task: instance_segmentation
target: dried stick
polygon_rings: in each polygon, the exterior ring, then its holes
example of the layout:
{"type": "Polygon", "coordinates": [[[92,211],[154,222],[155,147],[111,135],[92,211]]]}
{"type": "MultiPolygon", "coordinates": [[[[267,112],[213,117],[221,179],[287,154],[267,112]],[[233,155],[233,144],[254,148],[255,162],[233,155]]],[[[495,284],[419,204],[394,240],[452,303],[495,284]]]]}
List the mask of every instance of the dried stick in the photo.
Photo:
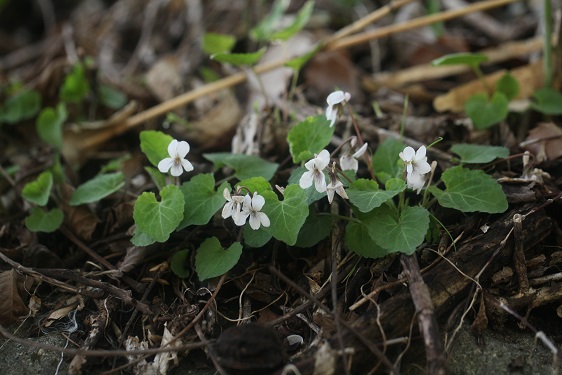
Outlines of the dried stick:
{"type": "Polygon", "coordinates": [[[419,329],[423,336],[426,351],[427,365],[427,370],[429,374],[438,374],[436,375],[446,374],[446,360],[443,345],[438,326],[433,305],[428,287],[423,280],[418,262],[415,254],[409,255],[403,254],[400,259],[402,266],[407,277],[410,292],[418,318],[419,329]]]}
{"type": "Polygon", "coordinates": [[[514,233],[514,254],[513,254],[515,273],[516,273],[519,285],[519,294],[522,295],[526,294],[529,290],[529,282],[527,272],[525,256],[524,249],[524,244],[522,224],[523,216],[518,213],[513,216],[514,233]]]}

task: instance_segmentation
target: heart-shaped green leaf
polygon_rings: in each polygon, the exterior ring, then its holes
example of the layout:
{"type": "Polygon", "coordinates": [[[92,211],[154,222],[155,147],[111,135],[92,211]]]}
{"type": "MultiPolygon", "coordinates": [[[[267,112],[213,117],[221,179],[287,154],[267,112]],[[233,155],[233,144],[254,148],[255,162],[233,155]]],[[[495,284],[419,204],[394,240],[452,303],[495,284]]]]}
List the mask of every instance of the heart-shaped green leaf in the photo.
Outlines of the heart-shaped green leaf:
{"type": "Polygon", "coordinates": [[[120,189],[124,186],[125,182],[123,173],[119,172],[106,174],[101,174],[81,185],[75,190],[69,202],[70,205],[77,205],[95,202],[106,197],[120,189]]]}
{"type": "Polygon", "coordinates": [[[534,102],[531,105],[533,109],[544,114],[551,115],[558,115],[562,114],[562,94],[559,92],[550,88],[543,88],[536,91],[533,95],[534,102]]]}
{"type": "Polygon", "coordinates": [[[214,189],[215,181],[213,175],[209,174],[200,174],[195,176],[188,182],[184,183],[181,187],[184,197],[184,217],[178,229],[184,228],[190,225],[203,225],[207,224],[215,213],[222,208],[225,202],[223,191],[226,187],[230,191],[230,185],[225,182],[216,190],[214,189]]]}
{"type": "Polygon", "coordinates": [[[47,204],[52,187],[53,183],[53,177],[51,171],[45,171],[40,174],[37,179],[33,181],[26,184],[22,190],[22,197],[30,202],[37,204],[39,206],[44,206],[47,204]]]}
{"type": "Polygon", "coordinates": [[[406,189],[406,185],[404,181],[400,179],[394,178],[387,181],[385,190],[379,190],[377,183],[373,180],[359,179],[351,184],[351,185],[346,191],[351,202],[362,212],[366,213],[381,205],[398,194],[406,189]]]}
{"type": "Polygon", "coordinates": [[[383,205],[370,213],[366,222],[371,238],[381,247],[389,252],[401,252],[407,254],[412,254],[423,242],[429,226],[429,213],[425,208],[416,206],[415,207],[405,206],[399,216],[396,212],[387,205],[383,205]]]}
{"type": "Polygon", "coordinates": [[[505,211],[508,207],[506,197],[500,184],[490,176],[480,170],[472,170],[464,168],[460,166],[456,166],[447,169],[442,175],[442,179],[446,187],[445,192],[434,186],[430,186],[429,190],[438,200],[439,204],[445,207],[452,208],[465,212],[473,212],[500,213],[505,211]]]}
{"type": "Polygon", "coordinates": [[[235,266],[241,256],[242,250],[242,245],[238,242],[233,243],[230,247],[225,250],[221,245],[219,241],[216,237],[211,237],[204,241],[197,250],[195,261],[195,265],[198,276],[201,281],[214,277],[223,275],[235,266]]]}
{"type": "Polygon", "coordinates": [[[404,168],[403,164],[400,160],[399,153],[403,151],[405,147],[405,144],[395,139],[387,138],[383,143],[378,146],[372,157],[372,165],[376,175],[379,180],[384,183],[391,178],[398,177],[403,172],[404,168]]]}
{"type": "Polygon", "coordinates": [[[328,145],[334,133],[336,126],[330,127],[329,122],[324,115],[310,116],[303,121],[293,127],[289,132],[287,138],[290,148],[290,152],[293,158],[293,163],[299,163],[302,161],[307,161],[312,158],[328,145]]]}
{"type": "Polygon", "coordinates": [[[277,170],[279,164],[275,163],[269,162],[255,155],[247,155],[227,153],[212,153],[208,154],[203,154],[204,157],[212,162],[217,169],[226,165],[227,166],[235,170],[235,175],[239,180],[243,180],[258,176],[265,178],[266,180],[270,180],[277,170]]]}
{"type": "Polygon", "coordinates": [[[313,246],[325,238],[330,234],[332,227],[332,219],[330,216],[322,215],[318,215],[311,211],[308,216],[299,233],[297,241],[295,244],[296,247],[308,248],[313,246]]]}
{"type": "Polygon", "coordinates": [[[518,81],[508,72],[507,72],[497,81],[496,86],[496,91],[502,93],[510,100],[515,98],[519,92],[520,88],[518,81]]]}
{"type": "Polygon", "coordinates": [[[24,221],[26,226],[30,231],[37,232],[44,232],[49,233],[53,232],[59,228],[63,221],[64,217],[63,211],[57,208],[47,211],[39,207],[34,207],[30,210],[30,214],[24,221]]]}
{"type": "Polygon", "coordinates": [[[279,201],[277,195],[272,191],[267,191],[263,193],[265,200],[265,204],[261,210],[269,217],[271,224],[269,229],[274,237],[279,240],[284,242],[289,245],[294,245],[298,239],[298,234],[308,215],[309,211],[305,191],[297,185],[288,185],[284,191],[284,201],[279,201]]]}
{"type": "Polygon", "coordinates": [[[368,226],[361,222],[350,221],[346,226],[344,238],[344,242],[349,249],[366,258],[380,258],[385,256],[389,253],[379,246],[370,236],[368,226]]]}
{"type": "Polygon", "coordinates": [[[244,225],[243,230],[244,243],[249,247],[258,248],[263,246],[272,238],[272,234],[265,227],[261,226],[257,230],[253,230],[249,225],[244,225]]]}
{"type": "Polygon", "coordinates": [[[191,273],[191,269],[189,266],[189,249],[177,251],[171,258],[170,261],[170,267],[177,276],[181,278],[187,278],[191,273]]]}
{"type": "Polygon", "coordinates": [[[510,155],[508,148],[497,146],[479,145],[473,144],[456,144],[451,147],[451,152],[452,152],[460,156],[462,163],[487,163],[497,158],[505,158],[510,155]]]}
{"type": "Polygon", "coordinates": [[[169,157],[167,149],[173,138],[169,135],[159,131],[153,131],[150,130],[146,131],[141,131],[140,136],[141,149],[143,152],[154,166],[157,167],[159,162],[163,159],[169,157]]]}
{"type": "Polygon", "coordinates": [[[147,246],[157,242],[156,240],[140,230],[137,225],[134,231],[133,237],[130,240],[132,244],[136,246],[141,247],[147,246]]]}
{"type": "Polygon", "coordinates": [[[137,227],[142,231],[159,242],[163,242],[167,240],[169,236],[178,226],[183,218],[184,204],[184,196],[180,188],[174,185],[169,185],[160,191],[161,202],[157,201],[154,193],[149,192],[145,192],[139,196],[135,204],[133,216],[137,227]]]}
{"type": "Polygon", "coordinates": [[[486,129],[498,123],[506,118],[508,113],[508,106],[509,102],[507,98],[503,93],[495,92],[490,102],[485,94],[475,94],[468,99],[465,104],[465,111],[470,118],[477,129],[486,129]]]}
{"type": "Polygon", "coordinates": [[[41,105],[41,95],[36,90],[24,90],[8,98],[0,108],[0,123],[5,122],[5,123],[14,124],[33,117],[39,112],[41,105]]]}

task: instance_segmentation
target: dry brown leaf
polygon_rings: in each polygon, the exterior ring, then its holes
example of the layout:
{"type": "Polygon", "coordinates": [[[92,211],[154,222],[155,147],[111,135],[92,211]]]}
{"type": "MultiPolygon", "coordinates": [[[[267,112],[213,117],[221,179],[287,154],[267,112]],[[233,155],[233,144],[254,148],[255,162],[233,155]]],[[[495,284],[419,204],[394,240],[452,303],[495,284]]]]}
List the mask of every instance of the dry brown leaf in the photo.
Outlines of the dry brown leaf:
{"type": "MultiPolygon", "coordinates": [[[[65,215],[65,223],[68,225],[72,232],[85,241],[89,241],[92,239],[92,235],[96,228],[98,223],[100,223],[100,219],[93,213],[87,205],[71,206],[67,204],[63,204],[62,208],[65,215]]],[[[62,186],[62,194],[66,202],[69,200],[74,190],[71,186],[64,184],[62,186]]]]}
{"type": "Polygon", "coordinates": [[[144,261],[145,253],[144,248],[133,246],[128,248],[125,256],[122,261],[119,265],[118,269],[122,272],[128,272],[134,269],[135,266],[139,264],[143,259],[144,261]]]}
{"type": "Polygon", "coordinates": [[[19,318],[28,314],[28,309],[22,298],[25,293],[25,289],[26,278],[14,270],[5,271],[0,273],[0,294],[2,298],[0,302],[0,324],[4,325],[13,323],[18,321],[19,318]]]}
{"type": "Polygon", "coordinates": [[[522,146],[529,150],[536,158],[539,163],[546,160],[554,160],[562,156],[562,130],[555,124],[550,122],[548,123],[541,123],[530,131],[528,136],[522,146]]]}
{"type": "MultiPolygon", "coordinates": [[[[464,105],[469,97],[477,93],[486,92],[480,80],[476,79],[472,81],[457,87],[445,94],[436,97],[433,103],[435,110],[439,112],[449,111],[456,112],[460,112],[464,111],[464,105]]],[[[510,71],[511,75],[517,80],[520,86],[520,91],[516,98],[529,98],[535,91],[543,86],[542,60],[510,71]]],[[[495,87],[496,82],[506,73],[502,70],[486,76],[485,78],[490,87],[495,87]]]]}

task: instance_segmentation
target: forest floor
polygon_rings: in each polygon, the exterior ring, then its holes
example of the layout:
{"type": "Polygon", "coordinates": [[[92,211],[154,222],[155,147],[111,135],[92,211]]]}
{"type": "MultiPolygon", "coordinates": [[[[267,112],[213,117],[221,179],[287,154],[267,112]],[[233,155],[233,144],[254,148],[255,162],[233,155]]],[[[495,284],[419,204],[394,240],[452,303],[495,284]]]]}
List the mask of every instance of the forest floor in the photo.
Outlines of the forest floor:
{"type": "Polygon", "coordinates": [[[92,1],[0,0],[0,331],[0,366],[4,374],[383,374],[557,374],[560,367],[558,348],[562,340],[562,203],[562,94],[561,6],[559,2],[503,0],[366,1],[356,0],[277,1],[243,0],[96,0],[92,1]],[[333,154],[346,149],[354,135],[358,144],[368,143],[365,158],[357,157],[356,178],[334,172],[329,177],[342,176],[348,198],[338,189],[334,201],[303,194],[302,181],[310,158],[319,162],[323,147],[333,154]],[[429,215],[410,223],[411,232],[401,232],[407,240],[420,239],[413,248],[393,249],[394,236],[367,211],[408,205],[429,215]],[[471,188],[483,203],[475,209],[445,204],[440,192],[450,171],[468,168],[486,182],[471,188]],[[236,189],[223,198],[223,189],[242,181],[265,196],[266,222],[257,202],[243,204],[250,221],[243,227],[224,215],[223,205],[236,199],[236,189]],[[418,151],[425,145],[431,170],[417,194],[403,163],[406,145],[418,151]],[[189,142],[188,162],[174,179],[157,169],[171,139],[189,142]],[[397,182],[405,187],[379,208],[352,193],[390,191],[397,182]],[[180,210],[177,223],[165,234],[155,218],[163,209],[180,210]],[[350,95],[335,107],[333,127],[326,118],[326,97],[339,90],[350,95]],[[306,126],[324,131],[297,139],[297,130],[306,126]],[[180,200],[168,201],[167,192],[179,192],[180,200]],[[286,220],[286,231],[278,230],[279,216],[286,220]],[[141,216],[144,202],[156,209],[141,216]],[[454,53],[458,61],[435,60],[454,53]],[[498,210],[492,195],[506,204],[498,210]],[[391,161],[383,152],[397,150],[391,161]],[[280,208],[273,217],[272,199],[280,208]],[[303,216],[296,212],[306,202],[303,216]]]}

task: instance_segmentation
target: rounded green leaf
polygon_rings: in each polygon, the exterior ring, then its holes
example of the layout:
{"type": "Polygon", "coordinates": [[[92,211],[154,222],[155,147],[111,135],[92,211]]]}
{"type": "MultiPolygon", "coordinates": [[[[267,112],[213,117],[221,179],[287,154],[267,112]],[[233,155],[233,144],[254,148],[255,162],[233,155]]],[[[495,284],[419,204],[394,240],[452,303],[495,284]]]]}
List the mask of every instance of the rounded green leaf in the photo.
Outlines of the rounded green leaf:
{"type": "Polygon", "coordinates": [[[295,244],[296,247],[308,248],[313,246],[325,238],[331,233],[332,225],[332,218],[325,215],[321,216],[310,212],[299,232],[297,240],[295,244]]]}
{"type": "Polygon", "coordinates": [[[248,247],[258,248],[263,246],[272,238],[272,234],[268,232],[265,227],[260,226],[259,230],[254,230],[248,225],[244,225],[243,230],[243,234],[244,242],[248,247]]]}
{"type": "Polygon", "coordinates": [[[201,281],[214,277],[220,276],[224,274],[237,264],[242,252],[242,245],[238,242],[233,243],[230,247],[225,250],[221,245],[219,241],[216,237],[211,237],[204,241],[197,250],[195,261],[195,266],[198,276],[201,281]]]}
{"type": "Polygon", "coordinates": [[[71,72],[67,75],[59,93],[61,99],[66,102],[75,103],[81,102],[85,98],[89,91],[89,84],[84,71],[84,66],[81,64],[76,64],[73,68],[71,72]]]}
{"type": "Polygon", "coordinates": [[[230,184],[224,183],[215,191],[215,180],[212,174],[200,174],[195,176],[188,182],[182,184],[181,189],[184,196],[184,217],[179,227],[179,229],[192,225],[204,225],[208,223],[214,214],[222,208],[226,201],[222,192],[226,188],[230,190],[230,184]]]}
{"type": "Polygon", "coordinates": [[[265,204],[261,210],[269,217],[271,224],[268,229],[276,239],[282,241],[291,246],[295,244],[298,238],[298,234],[306,219],[309,213],[306,192],[297,185],[289,185],[284,191],[284,200],[279,202],[277,194],[272,191],[267,191],[263,193],[265,200],[265,204]]]}
{"type": "Polygon", "coordinates": [[[37,204],[39,206],[43,206],[47,204],[52,187],[53,183],[53,177],[51,171],[45,171],[38,176],[36,180],[33,181],[26,184],[22,190],[22,197],[30,202],[37,204]]]}
{"type": "Polygon", "coordinates": [[[480,170],[472,170],[464,168],[460,166],[456,166],[447,169],[442,175],[442,179],[446,187],[445,192],[433,186],[429,186],[429,190],[443,207],[453,208],[465,212],[474,212],[499,213],[504,212],[508,207],[507,199],[500,184],[490,176],[480,170]]]}
{"type": "Polygon", "coordinates": [[[508,106],[509,102],[507,98],[503,93],[495,92],[490,102],[486,94],[476,94],[472,96],[466,101],[464,109],[467,114],[470,118],[477,129],[486,129],[498,123],[506,118],[508,114],[508,106]]]}
{"type": "Polygon", "coordinates": [[[400,141],[388,137],[383,143],[378,146],[372,157],[372,165],[376,175],[379,180],[384,183],[389,179],[394,177],[398,177],[403,173],[404,167],[402,162],[399,157],[399,153],[403,151],[406,145],[400,141]]]}
{"type": "Polygon", "coordinates": [[[554,89],[548,88],[543,88],[536,91],[533,95],[534,102],[531,105],[533,109],[544,114],[551,115],[558,115],[562,114],[562,94],[554,89]]]}
{"type": "Polygon", "coordinates": [[[63,146],[63,138],[62,127],[67,118],[67,113],[65,104],[60,102],[56,109],[49,107],[43,109],[36,121],[36,129],[41,139],[47,143],[54,146],[59,150],[61,150],[63,146]]]}
{"type": "Polygon", "coordinates": [[[307,161],[312,158],[328,145],[330,142],[335,130],[335,126],[330,127],[329,122],[324,115],[310,116],[303,121],[293,127],[289,132],[287,138],[294,164],[303,161],[307,161]]]}
{"type": "Polygon", "coordinates": [[[374,180],[359,179],[351,184],[349,188],[346,191],[351,202],[362,212],[366,213],[381,205],[398,194],[406,189],[406,185],[404,181],[400,179],[394,178],[387,181],[385,190],[379,190],[378,185],[374,180]]]}
{"type": "Polygon", "coordinates": [[[59,228],[63,221],[64,217],[63,211],[57,208],[49,211],[45,211],[39,207],[34,207],[30,210],[30,214],[24,221],[26,226],[30,231],[37,232],[44,232],[49,233],[53,232],[59,228]]]}
{"type": "Polygon", "coordinates": [[[186,278],[190,276],[191,272],[189,265],[189,249],[184,249],[186,250],[181,250],[177,252],[171,257],[170,262],[170,267],[177,276],[181,278],[186,278]]]}
{"type": "Polygon", "coordinates": [[[249,191],[243,190],[242,193],[244,194],[248,192],[252,194],[255,192],[263,196],[263,192],[272,190],[270,183],[264,178],[260,176],[261,177],[255,177],[243,180],[236,184],[236,187],[244,187],[249,191]]]}
{"type": "Polygon", "coordinates": [[[4,122],[12,124],[31,118],[39,112],[41,104],[41,96],[36,90],[24,90],[8,98],[4,103],[0,109],[0,123],[4,122]]]}
{"type": "Polygon", "coordinates": [[[369,229],[364,223],[360,222],[351,221],[346,225],[344,238],[344,242],[349,249],[366,258],[380,258],[388,255],[387,251],[382,248],[373,240],[369,234],[369,229]]]}
{"type": "Polygon", "coordinates": [[[100,84],[98,91],[99,98],[103,105],[109,108],[116,110],[123,107],[127,102],[127,96],[121,91],[109,85],[104,84],[100,84]]]}
{"type": "Polygon", "coordinates": [[[156,167],[161,160],[169,157],[167,149],[173,138],[169,135],[159,131],[150,131],[142,131],[140,134],[141,149],[151,163],[156,167]]]}
{"type": "Polygon", "coordinates": [[[106,197],[120,189],[125,185],[124,176],[120,171],[115,173],[105,174],[101,174],[81,185],[75,190],[69,202],[69,204],[74,206],[82,204],[95,202],[106,197]]]}
{"type": "Polygon", "coordinates": [[[496,86],[496,91],[502,93],[510,100],[516,97],[519,92],[520,88],[518,81],[508,72],[507,72],[497,81],[496,86]]]}
{"type": "Polygon", "coordinates": [[[214,33],[210,32],[203,35],[202,48],[204,52],[210,55],[218,53],[230,52],[236,43],[236,39],[233,35],[214,33]]]}
{"type": "Polygon", "coordinates": [[[497,158],[505,158],[509,156],[509,151],[507,148],[499,146],[493,146],[470,144],[456,144],[451,147],[451,151],[459,156],[462,163],[487,163],[497,158]]]}
{"type": "Polygon", "coordinates": [[[131,243],[136,246],[141,247],[147,246],[152,244],[156,242],[157,241],[145,233],[141,231],[137,226],[134,231],[133,237],[131,239],[131,243]]]}
{"type": "Polygon", "coordinates": [[[183,219],[184,203],[184,196],[180,188],[174,185],[169,185],[160,191],[161,202],[157,201],[154,193],[146,192],[140,195],[135,204],[133,216],[136,224],[140,230],[159,242],[164,242],[169,238],[169,234],[175,230],[183,219]]]}
{"type": "Polygon", "coordinates": [[[429,227],[429,213],[425,208],[416,206],[416,207],[405,206],[399,217],[396,212],[388,206],[384,205],[374,210],[367,223],[370,236],[381,247],[389,252],[401,252],[407,254],[411,254],[415,252],[416,248],[422,244],[429,227]]]}
{"type": "Polygon", "coordinates": [[[260,176],[268,180],[272,178],[277,170],[279,164],[275,163],[269,162],[255,155],[247,155],[227,153],[217,153],[203,154],[204,157],[212,162],[217,169],[223,166],[227,166],[234,169],[236,178],[243,180],[258,176],[260,176]]]}

